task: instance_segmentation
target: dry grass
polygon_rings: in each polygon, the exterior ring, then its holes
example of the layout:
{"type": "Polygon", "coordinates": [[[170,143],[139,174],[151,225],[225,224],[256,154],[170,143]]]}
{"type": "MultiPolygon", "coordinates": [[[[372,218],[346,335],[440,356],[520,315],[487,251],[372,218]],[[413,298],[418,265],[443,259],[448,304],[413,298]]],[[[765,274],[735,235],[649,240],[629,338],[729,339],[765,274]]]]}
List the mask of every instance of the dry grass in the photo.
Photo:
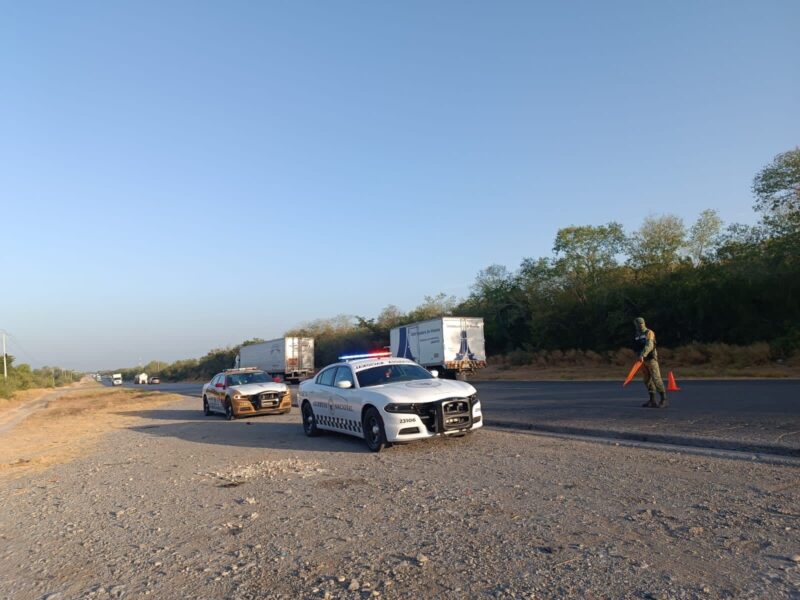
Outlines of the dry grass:
{"type": "Polygon", "coordinates": [[[71,390],[81,387],[97,386],[100,389],[100,384],[93,382],[86,383],[82,382],[77,382],[70,385],[56,388],[37,388],[15,391],[12,398],[0,398],[0,410],[4,415],[9,411],[36,400],[47,394],[71,390]]]}
{"type": "MultiPolygon", "coordinates": [[[[672,369],[679,378],[800,378],[800,354],[796,354],[787,360],[774,360],[769,344],[759,343],[746,346],[736,346],[718,343],[710,344],[695,343],[675,349],[659,348],[659,357],[663,376],[672,369]]],[[[596,379],[623,380],[636,357],[633,351],[628,348],[601,354],[590,350],[546,351],[517,351],[490,359],[488,366],[475,379],[501,379],[524,380],[529,379],[562,380],[596,379]]]]}
{"type": "MultiPolygon", "coordinates": [[[[2,455],[0,466],[0,477],[16,477],[34,470],[41,470],[56,464],[67,462],[89,451],[109,431],[134,425],[140,419],[135,412],[178,400],[180,396],[150,391],[126,390],[114,390],[98,387],[69,393],[32,414],[12,430],[0,436],[0,448],[2,455]]],[[[35,401],[38,397],[32,389],[27,396],[29,402],[35,401]]],[[[53,390],[44,390],[47,394],[53,390]]]]}
{"type": "MultiPolygon", "coordinates": [[[[610,380],[622,382],[627,374],[631,364],[624,367],[614,365],[581,367],[541,367],[527,366],[502,368],[491,365],[474,375],[474,380],[514,380],[519,381],[536,380],[610,380]]],[[[662,375],[666,377],[668,371],[674,371],[677,379],[724,379],[747,378],[800,378],[800,368],[776,365],[772,366],[731,369],[723,369],[711,367],[684,367],[672,365],[661,360],[662,375]]]]}

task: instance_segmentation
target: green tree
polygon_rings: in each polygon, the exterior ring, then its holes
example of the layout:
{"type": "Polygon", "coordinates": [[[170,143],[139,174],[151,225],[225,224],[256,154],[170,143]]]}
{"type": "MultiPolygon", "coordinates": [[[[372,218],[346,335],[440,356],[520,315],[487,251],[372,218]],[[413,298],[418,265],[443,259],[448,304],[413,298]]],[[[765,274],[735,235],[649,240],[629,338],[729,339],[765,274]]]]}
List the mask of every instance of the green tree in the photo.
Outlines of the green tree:
{"type": "Polygon", "coordinates": [[[556,258],[554,264],[555,270],[563,279],[565,289],[569,291],[582,303],[587,303],[590,289],[598,285],[603,274],[609,272],[617,266],[617,257],[624,248],[626,242],[626,238],[621,224],[614,222],[599,226],[573,226],[558,230],[553,248],[556,258]]]}
{"type": "Polygon", "coordinates": [[[690,257],[695,265],[700,264],[703,260],[707,260],[718,249],[721,239],[721,233],[723,221],[715,210],[711,209],[705,209],[700,215],[695,223],[690,227],[688,238],[686,242],[686,248],[690,257]]]}
{"type": "Polygon", "coordinates": [[[800,208],[800,147],[777,155],[772,162],[758,172],[753,180],[753,193],[756,197],[756,210],[768,212],[775,211],[782,212],[787,211],[796,213],[800,208]]]}
{"type": "Polygon", "coordinates": [[[629,263],[633,267],[641,269],[650,269],[654,267],[661,269],[669,269],[680,263],[680,256],[679,251],[685,246],[686,232],[682,219],[674,215],[668,214],[656,217],[652,216],[646,218],[639,230],[630,237],[628,245],[629,263]]]}
{"type": "Polygon", "coordinates": [[[435,296],[425,296],[423,303],[417,307],[408,314],[409,321],[418,321],[445,316],[451,315],[458,304],[457,300],[454,296],[440,293],[435,296]]]}
{"type": "Polygon", "coordinates": [[[617,256],[624,250],[626,239],[621,223],[611,222],[600,226],[572,226],[560,229],[557,233],[553,249],[556,255],[557,264],[567,272],[586,283],[596,284],[599,276],[602,272],[617,266],[617,256]]]}
{"type": "Polygon", "coordinates": [[[395,327],[402,325],[408,320],[407,316],[400,308],[392,304],[385,307],[378,316],[376,320],[376,326],[383,330],[388,331],[395,327]]]}

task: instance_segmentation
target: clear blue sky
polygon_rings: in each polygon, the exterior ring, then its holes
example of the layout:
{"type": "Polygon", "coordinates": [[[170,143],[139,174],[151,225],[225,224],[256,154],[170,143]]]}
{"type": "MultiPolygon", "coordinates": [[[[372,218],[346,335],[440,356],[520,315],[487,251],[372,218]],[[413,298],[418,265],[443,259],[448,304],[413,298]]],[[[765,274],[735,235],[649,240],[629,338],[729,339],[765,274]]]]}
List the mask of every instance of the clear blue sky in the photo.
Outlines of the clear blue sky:
{"type": "Polygon", "coordinates": [[[477,271],[495,262],[515,269],[523,257],[549,255],[558,227],[619,221],[633,231],[647,214],[675,213],[690,224],[703,208],[716,208],[726,222],[754,222],[750,186],[753,175],[775,155],[800,143],[800,4],[794,0],[755,2],[335,2],[194,2],[12,2],[4,5],[0,28],[0,210],[4,263],[0,297],[0,326],[16,336],[9,350],[23,361],[87,370],[190,357],[252,337],[275,337],[302,321],[344,313],[374,316],[389,303],[410,310],[428,294],[466,295],[477,271]]]}

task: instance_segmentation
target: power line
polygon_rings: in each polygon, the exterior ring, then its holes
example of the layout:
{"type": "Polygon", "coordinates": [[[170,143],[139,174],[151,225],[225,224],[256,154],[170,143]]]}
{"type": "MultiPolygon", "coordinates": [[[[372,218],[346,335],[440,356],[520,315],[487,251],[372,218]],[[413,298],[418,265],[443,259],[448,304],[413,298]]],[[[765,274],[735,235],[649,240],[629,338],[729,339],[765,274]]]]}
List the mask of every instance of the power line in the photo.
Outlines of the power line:
{"type": "Polygon", "coordinates": [[[41,364],[45,364],[37,358],[32,355],[21,343],[18,338],[7,331],[5,331],[6,335],[14,342],[15,346],[19,348],[26,357],[35,363],[41,364]]]}

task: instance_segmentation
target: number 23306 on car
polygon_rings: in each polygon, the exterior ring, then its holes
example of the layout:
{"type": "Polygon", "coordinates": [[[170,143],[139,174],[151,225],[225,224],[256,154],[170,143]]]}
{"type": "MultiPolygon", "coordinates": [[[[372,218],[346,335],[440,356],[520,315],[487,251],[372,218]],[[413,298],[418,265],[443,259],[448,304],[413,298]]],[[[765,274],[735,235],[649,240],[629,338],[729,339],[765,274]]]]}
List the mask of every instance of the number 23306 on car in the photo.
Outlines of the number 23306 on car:
{"type": "Polygon", "coordinates": [[[379,453],[387,444],[429,438],[434,436],[462,434],[483,426],[481,408],[475,388],[466,382],[438,379],[424,368],[408,359],[387,357],[367,357],[348,360],[328,366],[314,378],[301,382],[298,395],[306,435],[313,436],[324,430],[336,431],[364,438],[370,449],[379,453]]]}

